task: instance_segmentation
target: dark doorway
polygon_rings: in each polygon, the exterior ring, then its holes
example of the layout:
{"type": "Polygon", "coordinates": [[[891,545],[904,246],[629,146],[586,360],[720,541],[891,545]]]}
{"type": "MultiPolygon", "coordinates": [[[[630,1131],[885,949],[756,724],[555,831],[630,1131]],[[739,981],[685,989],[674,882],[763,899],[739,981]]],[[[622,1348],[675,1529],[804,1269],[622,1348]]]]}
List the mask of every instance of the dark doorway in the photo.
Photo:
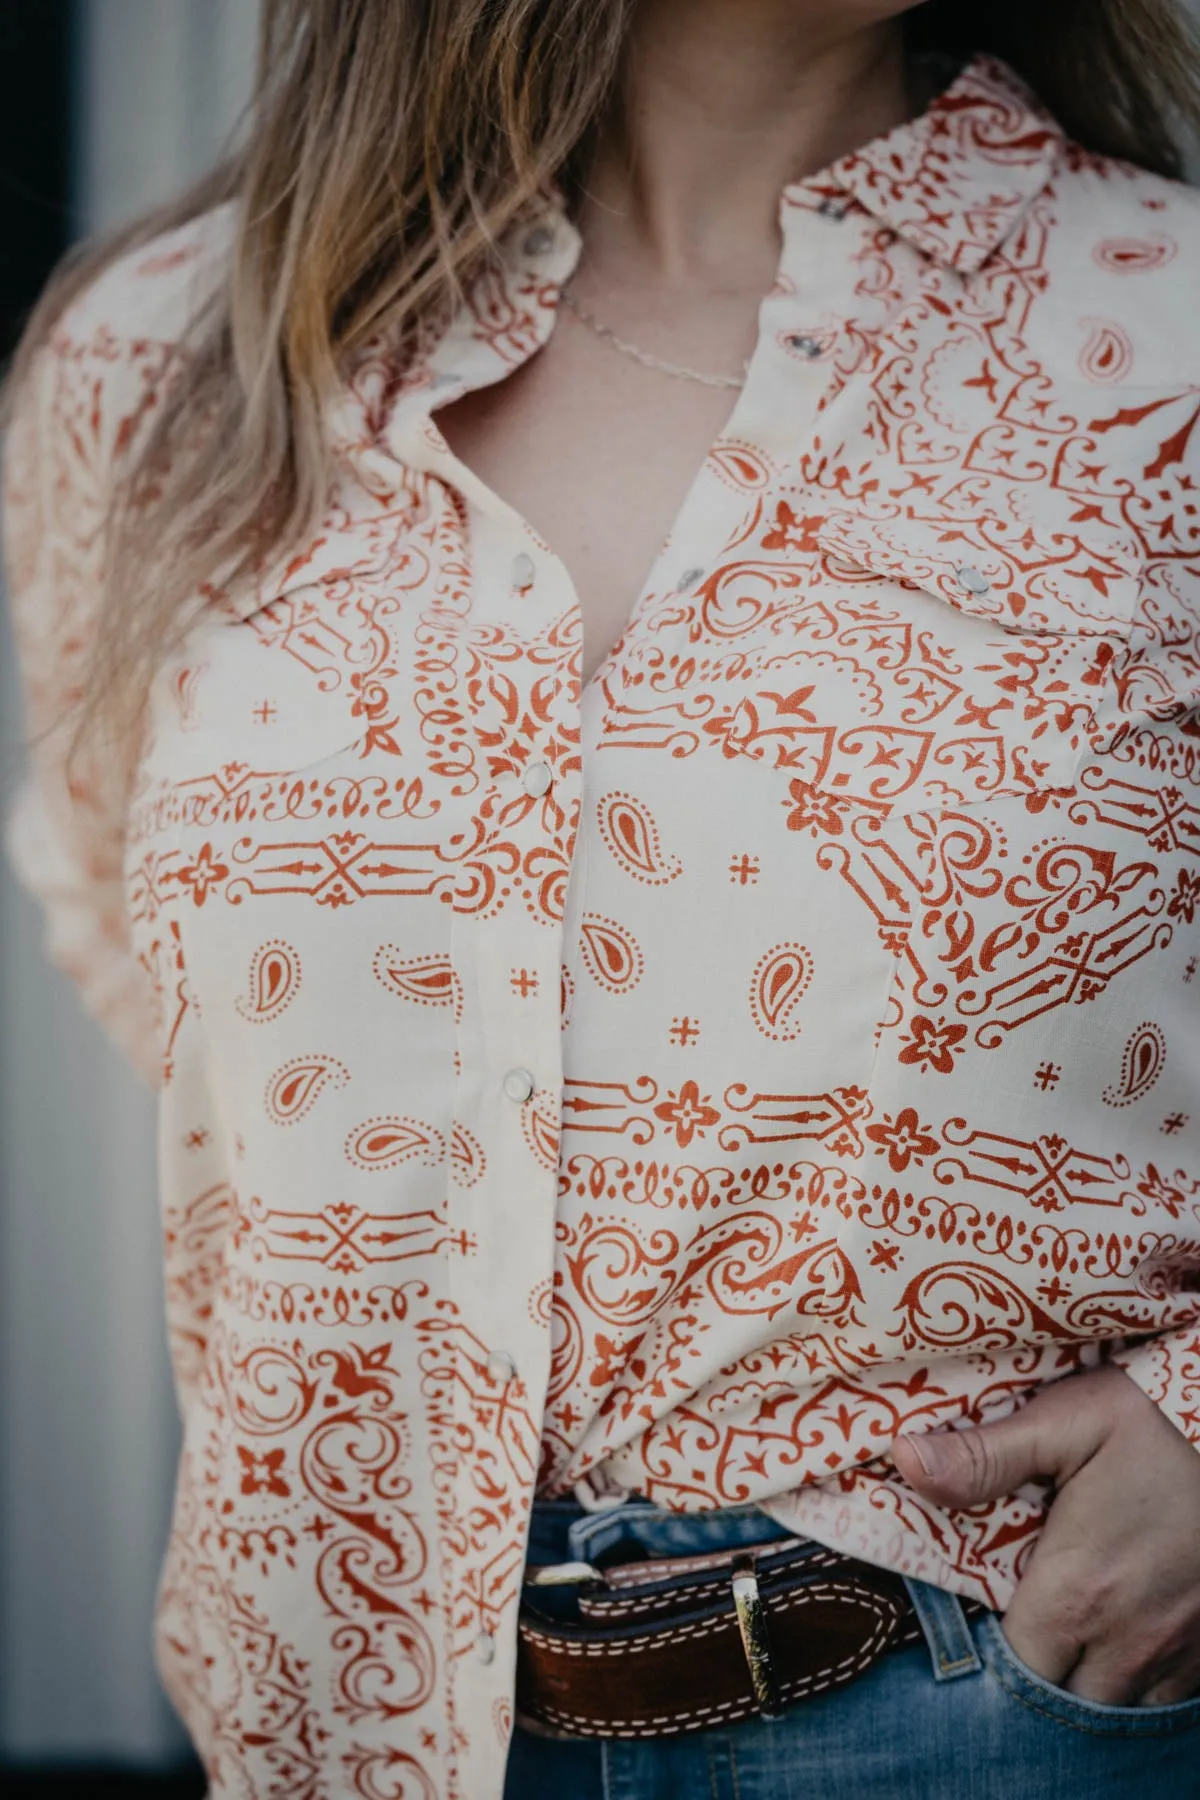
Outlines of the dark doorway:
{"type": "Polygon", "coordinates": [[[8,358],[21,325],[49,272],[72,236],[70,181],[70,121],[72,93],[73,0],[0,0],[0,223],[5,249],[0,261],[0,358],[8,358]]]}

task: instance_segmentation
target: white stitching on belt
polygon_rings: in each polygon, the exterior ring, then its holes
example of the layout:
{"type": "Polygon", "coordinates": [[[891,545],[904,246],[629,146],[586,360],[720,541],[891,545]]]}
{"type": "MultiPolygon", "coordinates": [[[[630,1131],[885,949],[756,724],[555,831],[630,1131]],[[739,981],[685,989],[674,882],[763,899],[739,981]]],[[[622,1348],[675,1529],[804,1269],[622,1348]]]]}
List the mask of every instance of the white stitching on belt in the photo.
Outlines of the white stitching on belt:
{"type": "MultiPolygon", "coordinates": [[[[722,1715],[750,1716],[758,1710],[750,1697],[644,1718],[597,1721],[589,1715],[576,1714],[548,1705],[538,1707],[538,1714],[551,1723],[576,1726],[600,1735],[615,1729],[628,1731],[632,1736],[659,1736],[658,1727],[722,1715]]],[[[855,1655],[844,1658],[821,1677],[801,1676],[780,1684],[781,1699],[786,1702],[839,1685],[835,1678],[843,1670],[847,1679],[869,1666],[881,1644],[891,1616],[890,1612],[886,1617],[881,1615],[869,1640],[855,1655]]]]}
{"type": "Polygon", "coordinates": [[[699,1584],[695,1587],[640,1601],[623,1597],[616,1599],[603,1595],[592,1597],[580,1595],[580,1607],[586,1617],[608,1621],[629,1616],[667,1610],[728,1594],[730,1584],[728,1574],[722,1581],[699,1584]]]}
{"type": "MultiPolygon", "coordinates": [[[[602,1660],[650,1651],[658,1644],[698,1641],[720,1631],[736,1631],[736,1619],[731,1612],[706,1621],[686,1622],[672,1629],[634,1638],[627,1637],[599,1644],[565,1642],[524,1624],[518,1629],[526,1641],[543,1646],[560,1656],[602,1660]]],[[[801,1587],[794,1594],[771,1598],[770,1614],[785,1613],[811,1601],[846,1594],[854,1595],[876,1612],[879,1620],[877,1631],[894,1617],[889,1607],[868,1589],[842,1581],[801,1587]]],[[[834,1666],[839,1668],[852,1657],[834,1666]]]]}
{"type": "MultiPolygon", "coordinates": [[[[725,1570],[720,1580],[702,1583],[648,1599],[637,1599],[637,1590],[624,1588],[580,1596],[580,1607],[585,1616],[605,1622],[639,1614],[669,1610],[673,1608],[727,1595],[729,1591],[729,1571],[725,1570]]],[[[827,1559],[805,1559],[807,1569],[840,1566],[844,1560],[831,1552],[827,1559]]],[[[760,1576],[769,1580],[772,1572],[759,1567],[760,1576]]],[[[773,1597],[769,1594],[765,1597],[774,1604],[773,1597]]]]}

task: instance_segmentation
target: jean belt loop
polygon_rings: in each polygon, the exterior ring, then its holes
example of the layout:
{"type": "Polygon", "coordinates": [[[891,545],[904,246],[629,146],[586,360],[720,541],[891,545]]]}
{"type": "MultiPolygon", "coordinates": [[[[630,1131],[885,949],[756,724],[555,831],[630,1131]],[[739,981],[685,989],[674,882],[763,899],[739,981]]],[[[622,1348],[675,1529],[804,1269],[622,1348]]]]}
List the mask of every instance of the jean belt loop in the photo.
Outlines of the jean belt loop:
{"type": "Polygon", "coordinates": [[[982,1665],[958,1594],[907,1575],[904,1580],[928,1646],[934,1680],[944,1681],[980,1672],[982,1665]]]}

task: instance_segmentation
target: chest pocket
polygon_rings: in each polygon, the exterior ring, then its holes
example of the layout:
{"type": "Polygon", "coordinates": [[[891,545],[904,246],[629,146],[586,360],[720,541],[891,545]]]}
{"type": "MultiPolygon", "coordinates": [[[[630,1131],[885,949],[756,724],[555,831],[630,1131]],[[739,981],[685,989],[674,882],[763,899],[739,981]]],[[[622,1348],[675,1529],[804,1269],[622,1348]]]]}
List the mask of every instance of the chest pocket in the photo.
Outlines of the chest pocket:
{"type": "Polygon", "coordinates": [[[294,588],[239,618],[214,612],[198,621],[156,679],[153,700],[153,764],[158,777],[181,784],[231,766],[266,774],[298,772],[346,749],[370,753],[373,733],[382,737],[388,729],[389,667],[380,665],[380,634],[362,630],[351,606],[340,606],[327,590],[316,584],[294,588]]]}
{"type": "Polygon", "coordinates": [[[145,860],[152,857],[159,891],[168,895],[176,881],[198,910],[214,891],[238,901],[252,892],[332,892],[343,855],[332,842],[336,834],[394,835],[395,820],[412,811],[410,770],[399,770],[400,757],[379,748],[385,734],[395,743],[394,719],[376,704],[394,698],[384,682],[376,691],[379,638],[358,630],[352,606],[321,585],[297,586],[240,616],[214,611],[198,619],[157,674],[150,694],[149,725],[127,839],[135,894],[145,860]]]}
{"type": "Polygon", "coordinates": [[[835,510],[815,528],[819,554],[794,653],[774,673],[787,680],[756,681],[739,706],[729,734],[729,747],[790,775],[796,800],[825,809],[833,829],[838,808],[893,814],[965,805],[1007,795],[1025,796],[1071,786],[1082,756],[1102,747],[1117,720],[1110,676],[1131,630],[1139,593],[1138,557],[1125,542],[1003,516],[877,519],[835,510]]]}

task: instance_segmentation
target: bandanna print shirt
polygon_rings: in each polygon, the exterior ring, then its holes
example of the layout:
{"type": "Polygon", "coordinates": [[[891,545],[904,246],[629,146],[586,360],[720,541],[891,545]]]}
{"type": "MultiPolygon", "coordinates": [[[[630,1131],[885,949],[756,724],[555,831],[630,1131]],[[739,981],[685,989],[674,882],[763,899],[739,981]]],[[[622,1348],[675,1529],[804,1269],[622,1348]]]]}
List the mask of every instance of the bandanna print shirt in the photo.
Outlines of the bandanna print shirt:
{"type": "MultiPolygon", "coordinates": [[[[1195,324],[1200,224],[1194,193],[1074,147],[1004,67],[973,61],[921,117],[781,194],[782,255],[746,380],[611,655],[580,693],[580,613],[567,571],[548,546],[449,452],[436,405],[512,371],[547,340],[579,240],[557,205],[521,226],[454,320],[406,372],[375,345],[330,403],[331,491],[321,530],[255,578],[216,588],[156,677],[130,793],[98,762],[64,773],[62,729],[41,738],[8,827],[13,857],[46,906],[50,948],[161,1094],[161,1171],[169,1325],[185,1435],[156,1633],[162,1676],[207,1765],[213,1795],[499,1796],[512,1717],[517,1602],[530,1501],[598,1481],[686,1510],[759,1502],[799,1533],[1004,1608],[1038,1535],[1043,1488],[957,1513],[920,1500],[888,1460],[893,1434],[1000,1417],[1045,1384],[1111,1356],[1200,1447],[1200,337],[1195,324]]],[[[48,728],[77,684],[94,617],[108,494],[161,395],[190,311],[228,263],[229,218],[219,211],[122,259],[73,304],[40,359],[7,448],[7,564],[33,728],[48,728]]]]}

